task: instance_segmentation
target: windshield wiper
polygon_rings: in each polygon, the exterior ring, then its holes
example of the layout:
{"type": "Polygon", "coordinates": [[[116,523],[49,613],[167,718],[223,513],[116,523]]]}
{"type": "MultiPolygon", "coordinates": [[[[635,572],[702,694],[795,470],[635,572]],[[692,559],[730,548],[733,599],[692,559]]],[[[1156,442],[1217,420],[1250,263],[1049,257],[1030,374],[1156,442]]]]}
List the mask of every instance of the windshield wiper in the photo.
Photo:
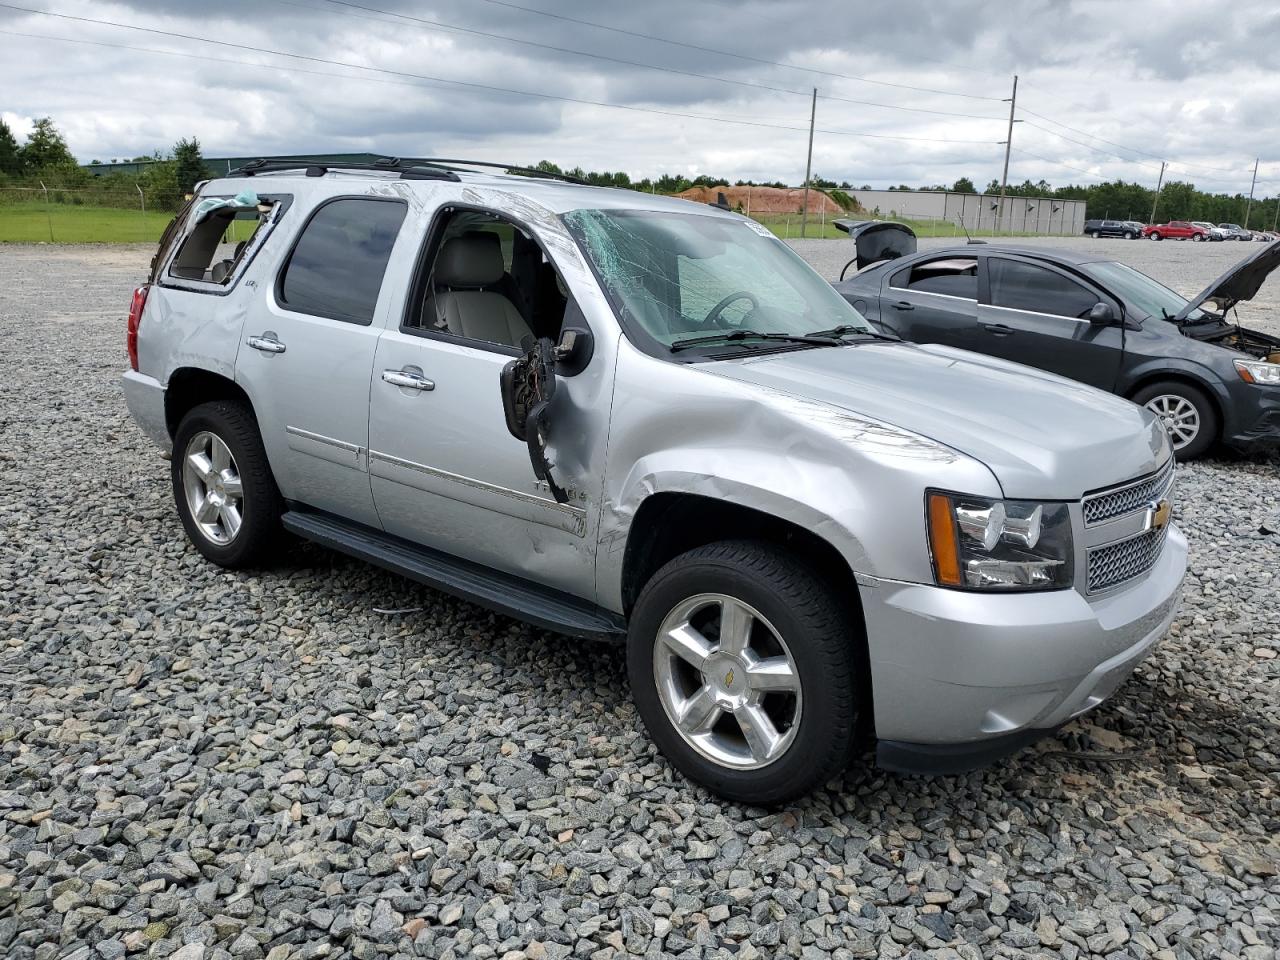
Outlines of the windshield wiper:
{"type": "Polygon", "coordinates": [[[813,335],[799,335],[761,332],[750,330],[738,329],[733,330],[680,339],[671,343],[668,349],[672,352],[678,352],[685,349],[710,343],[751,339],[803,343],[821,346],[839,346],[839,340],[813,335]]]}
{"type": "Polygon", "coordinates": [[[810,332],[807,336],[816,337],[830,337],[839,338],[853,334],[891,342],[900,342],[901,338],[885,334],[856,325],[844,324],[828,329],[810,332]]]}

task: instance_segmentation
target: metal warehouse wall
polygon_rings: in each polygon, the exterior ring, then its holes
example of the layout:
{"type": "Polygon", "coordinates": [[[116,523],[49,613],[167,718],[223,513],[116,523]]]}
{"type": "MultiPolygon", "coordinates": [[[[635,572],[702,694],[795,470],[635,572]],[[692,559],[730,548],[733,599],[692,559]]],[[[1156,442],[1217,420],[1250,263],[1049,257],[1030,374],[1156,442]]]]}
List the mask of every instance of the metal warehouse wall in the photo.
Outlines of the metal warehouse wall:
{"type": "Polygon", "coordinates": [[[1085,216],[1085,202],[1047,198],[1006,197],[1003,210],[999,209],[999,196],[932,191],[853,190],[848,192],[870,213],[881,218],[931,219],[963,224],[964,228],[972,232],[999,230],[1003,232],[1074,235],[1082,232],[1085,216]]]}

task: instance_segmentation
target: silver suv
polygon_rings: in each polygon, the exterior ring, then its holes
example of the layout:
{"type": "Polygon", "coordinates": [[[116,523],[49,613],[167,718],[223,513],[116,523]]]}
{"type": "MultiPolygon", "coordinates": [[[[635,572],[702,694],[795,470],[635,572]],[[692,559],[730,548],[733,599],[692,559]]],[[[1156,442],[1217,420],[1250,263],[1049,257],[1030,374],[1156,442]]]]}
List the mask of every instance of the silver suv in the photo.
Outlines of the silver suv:
{"type": "Polygon", "coordinates": [[[895,771],[954,772],[989,763],[1109,698],[1171,624],[1184,575],[1187,543],[1170,520],[1171,446],[1157,419],[1137,405],[1052,375],[953,348],[910,344],[878,333],[822,278],[759,224],[715,206],[427,160],[304,169],[264,161],[204,185],[165,236],[130,312],[124,391],[133,417],[170,457],[176,508],[194,547],[213,562],[236,568],[265,562],[286,531],[574,638],[625,639],[632,696],[653,740],[677,769],[727,798],[768,805],[802,794],[840,774],[864,738],[875,737],[879,765],[895,771]]]}

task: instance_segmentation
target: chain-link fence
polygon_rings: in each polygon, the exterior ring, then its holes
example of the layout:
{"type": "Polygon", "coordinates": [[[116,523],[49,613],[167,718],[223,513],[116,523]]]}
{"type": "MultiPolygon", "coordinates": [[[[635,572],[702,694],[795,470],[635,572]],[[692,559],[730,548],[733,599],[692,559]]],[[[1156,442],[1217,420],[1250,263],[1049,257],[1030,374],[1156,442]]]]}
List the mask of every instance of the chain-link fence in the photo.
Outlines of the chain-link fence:
{"type": "Polygon", "coordinates": [[[0,241],[37,243],[114,242],[155,242],[173,215],[175,205],[171,190],[148,190],[140,183],[95,183],[79,187],[67,187],[36,180],[19,184],[0,184],[0,241]]]}

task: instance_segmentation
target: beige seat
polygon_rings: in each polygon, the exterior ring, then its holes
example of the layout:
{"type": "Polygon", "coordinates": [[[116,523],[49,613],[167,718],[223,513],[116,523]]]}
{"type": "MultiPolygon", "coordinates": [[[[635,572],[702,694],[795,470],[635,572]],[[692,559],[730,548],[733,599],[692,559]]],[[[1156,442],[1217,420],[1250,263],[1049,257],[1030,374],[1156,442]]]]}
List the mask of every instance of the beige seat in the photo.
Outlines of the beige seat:
{"type": "Polygon", "coordinates": [[[473,231],[451,238],[445,242],[437,258],[434,279],[436,287],[435,306],[438,323],[447,327],[449,332],[462,337],[518,347],[532,332],[516,307],[505,295],[492,288],[503,279],[505,268],[498,235],[490,232],[473,231]]]}

